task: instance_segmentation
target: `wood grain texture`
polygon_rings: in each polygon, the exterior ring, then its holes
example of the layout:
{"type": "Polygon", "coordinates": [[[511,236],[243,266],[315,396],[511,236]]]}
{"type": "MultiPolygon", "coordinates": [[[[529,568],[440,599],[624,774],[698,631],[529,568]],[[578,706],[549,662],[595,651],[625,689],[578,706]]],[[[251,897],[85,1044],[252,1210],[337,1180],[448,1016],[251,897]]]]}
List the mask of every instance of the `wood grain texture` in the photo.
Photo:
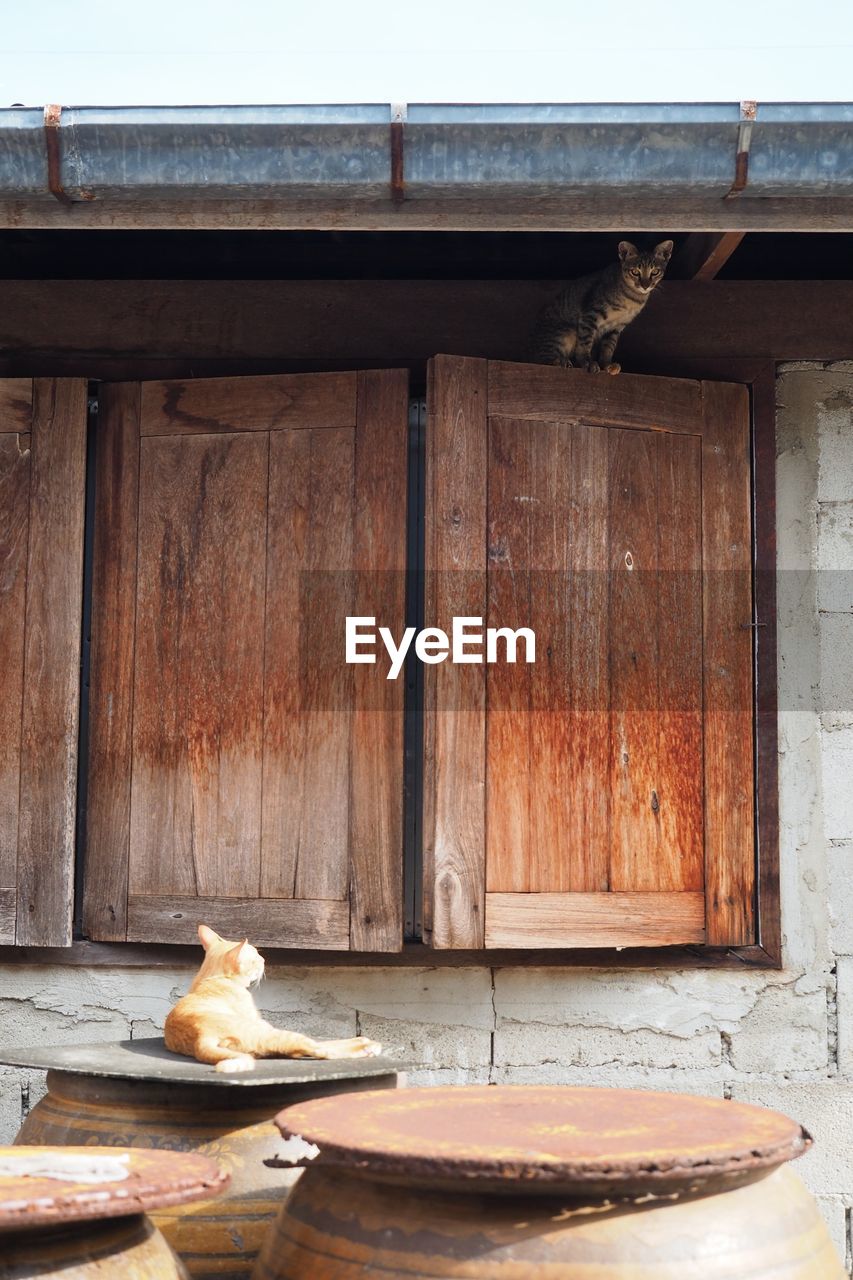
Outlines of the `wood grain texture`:
{"type": "Polygon", "coordinates": [[[753,465],[753,507],[755,584],[754,603],[756,619],[760,624],[755,633],[756,683],[756,808],[758,851],[758,911],[757,932],[760,943],[780,968],[782,964],[780,891],[778,706],[776,578],[777,572],[775,463],[776,459],[776,370],[774,364],[767,364],[752,373],[753,465]]]}
{"type": "Polygon", "coordinates": [[[31,378],[1,378],[0,383],[0,434],[11,433],[19,433],[30,434],[33,396],[33,382],[31,378]]]}
{"type": "Polygon", "coordinates": [[[705,918],[704,895],[700,892],[663,893],[657,892],[486,894],[486,947],[577,947],[668,946],[678,944],[701,944],[705,938],[705,918]]]}
{"type": "Polygon", "coordinates": [[[259,947],[307,948],[313,950],[345,950],[349,944],[349,908],[347,902],[225,898],[183,897],[178,895],[138,896],[131,894],[128,903],[128,941],[149,941],[153,938],[166,943],[197,943],[197,924],[202,920],[226,937],[249,938],[259,947]]]}
{"type": "MultiPolygon", "coordinates": [[[[424,864],[425,927],[435,948],[483,946],[485,842],[484,804],[486,715],[484,667],[446,662],[425,669],[424,864]]],[[[426,625],[451,630],[453,616],[487,616],[486,562],[487,368],[484,362],[439,356],[431,363],[426,486],[426,625]]]]}
{"type": "MultiPolygon", "coordinates": [[[[594,380],[565,379],[566,404],[555,423],[541,417],[535,376],[544,376],[548,405],[554,394],[551,372],[520,366],[513,403],[521,418],[499,415],[489,420],[487,523],[489,625],[533,625],[539,644],[535,671],[488,668],[485,850],[479,874],[485,877],[487,901],[507,899],[499,942],[486,924],[486,945],[539,946],[547,919],[556,931],[547,946],[587,946],[561,931],[559,915],[542,916],[538,934],[510,938],[513,915],[524,902],[593,893],[660,895],[664,911],[672,893],[695,905],[709,876],[709,916],[722,910],[715,885],[724,878],[728,911],[752,914],[755,854],[752,833],[751,695],[748,632],[740,622],[733,668],[730,617],[750,599],[748,427],[743,388],[723,387],[726,421],[733,448],[720,448],[720,415],[712,408],[699,423],[678,398],[668,407],[653,379],[637,379],[635,417],[629,428],[609,422],[606,386],[597,410],[594,391],[583,390],[584,416],[574,418],[573,387],[596,385],[594,380]],[[718,834],[724,825],[737,841],[737,869],[710,868],[724,857],[718,834]],[[574,738],[574,716],[592,732],[574,738]],[[733,792],[734,756],[740,759],[739,789],[733,792]],[[570,665],[569,684],[557,672],[570,665]]],[[[470,508],[475,484],[460,485],[458,466],[448,476],[431,469],[426,535],[435,555],[438,521],[429,513],[446,509],[459,525],[470,508]]],[[[686,934],[680,917],[672,934],[651,931],[647,946],[684,945],[704,939],[694,908],[686,934]]],[[[434,680],[427,722],[439,723],[446,709],[434,680]]],[[[441,365],[433,364],[432,400],[439,402],[441,365]]],[[[443,420],[466,429],[453,400],[443,420]]],[[[427,795],[433,830],[441,832],[434,799],[427,795]]],[[[428,759],[434,728],[427,733],[428,780],[438,772],[428,759]]],[[[471,361],[445,362],[455,374],[464,363],[471,377],[471,361]]],[[[704,386],[681,383],[703,402],[704,386]]],[[[643,945],[637,932],[615,945],[643,945]]],[[[752,945],[755,933],[743,935],[735,945],[752,945]]],[[[714,945],[733,941],[730,929],[714,945]]]]}
{"type": "Polygon", "coordinates": [[[244,378],[205,379],[142,384],[141,435],[174,435],[245,431],[268,431],[292,428],[354,427],[356,412],[356,375],[352,373],[320,374],[244,378]]]}
{"type": "MultiPolygon", "coordinates": [[[[216,281],[6,280],[0,323],[1,368],[7,372],[70,372],[110,378],[166,377],[185,381],[229,373],[277,373],[307,362],[338,362],[345,370],[360,361],[387,368],[387,363],[425,361],[441,350],[504,361],[523,360],[527,337],[539,311],[566,283],[558,280],[252,280],[216,281]],[[155,360],[166,373],[143,372],[155,360]],[[180,372],[166,361],[180,362],[180,372]]],[[[844,359],[853,348],[853,281],[687,281],[669,280],[620,340],[619,357],[627,370],[668,374],[680,362],[742,359],[844,359]]],[[[714,376],[739,380],[724,371],[714,376]]]]}
{"type": "Polygon", "coordinates": [[[546,366],[489,361],[489,415],[552,421],[598,423],[613,427],[638,428],[643,430],[680,431],[701,430],[701,385],[695,381],[667,378],[648,379],[629,374],[611,377],[604,374],[592,375],[584,371],[546,366]]]}
{"type": "Polygon", "coordinates": [[[0,888],[0,938],[3,946],[13,946],[15,939],[16,907],[16,892],[15,887],[9,888],[0,888]]]}
{"type": "Polygon", "coordinates": [[[33,401],[31,477],[21,755],[21,800],[19,824],[17,942],[23,945],[68,945],[71,941],[82,591],[87,387],[84,380],[35,380],[33,401]]]}
{"type": "MultiPolygon", "coordinates": [[[[353,668],[354,700],[351,733],[351,835],[350,839],[351,945],[355,950],[398,951],[403,944],[403,741],[404,675],[393,681],[386,680],[387,662],[378,660],[376,665],[357,665],[353,668]]],[[[408,438],[408,372],[401,370],[361,373],[358,377],[358,416],[356,439],[354,554],[356,615],[375,617],[398,637],[402,634],[406,608],[406,557],[408,438]]]]}
{"type": "Polygon", "coordinates": [[[549,198],[503,193],[496,198],[420,198],[403,201],[362,199],[326,200],[269,198],[265,199],[101,199],[76,202],[70,207],[46,198],[4,201],[0,209],[0,225],[16,229],[27,227],[74,230],[88,229],[259,230],[361,230],[606,231],[621,234],[626,226],[658,235],[662,227],[677,227],[686,231],[746,230],[843,232],[853,230],[853,200],[843,197],[761,197],[725,201],[703,194],[671,193],[664,197],[625,195],[608,190],[603,198],[600,191],[549,198]]]}
{"type": "Polygon", "coordinates": [[[667,273],[668,279],[692,279],[700,281],[708,281],[714,279],[732,255],[737,249],[744,237],[745,232],[725,232],[721,233],[695,233],[687,236],[681,244],[667,273]]]}
{"type": "Polygon", "coordinates": [[[268,436],[238,435],[143,439],[140,459],[139,560],[137,593],[129,888],[131,893],[240,897],[255,896],[259,890],[263,692],[264,580],[268,436]]]}
{"type": "Polygon", "coordinates": [[[87,808],[86,863],[83,919],[84,929],[91,938],[105,941],[125,939],[130,825],[134,651],[135,647],[139,457],[139,383],[105,385],[100,392],[96,456],[94,537],[89,711],[90,715],[87,808]]]}
{"type": "Polygon", "coordinates": [[[566,791],[574,798],[567,812],[565,839],[570,850],[568,890],[594,892],[610,888],[610,793],[600,781],[608,776],[611,745],[608,612],[609,598],[608,573],[609,524],[608,471],[608,432],[603,427],[572,426],[570,513],[571,565],[569,614],[571,679],[569,739],[571,746],[565,781],[566,791]]]}
{"type": "MultiPolygon", "coordinates": [[[[533,842],[531,792],[534,777],[531,738],[533,673],[527,663],[510,664],[504,660],[486,669],[486,765],[485,822],[488,835],[485,869],[487,891],[513,890],[527,893],[531,888],[537,851],[533,842]]],[[[543,500],[534,483],[534,428],[523,422],[496,420],[489,424],[487,491],[487,625],[514,629],[534,625],[530,616],[532,582],[530,508],[543,500]]],[[[557,851],[544,849],[542,854],[554,856],[557,851]]]]}
{"type": "Polygon", "coordinates": [[[612,819],[611,888],[615,890],[673,890],[703,888],[701,497],[700,440],[687,434],[610,432],[610,663],[612,704],[611,789],[612,819]]]}
{"type": "MultiPolygon", "coordinates": [[[[30,436],[14,432],[0,435],[0,656],[0,832],[0,889],[14,890],[17,872],[22,708],[31,450],[30,436]]],[[[14,938],[14,892],[12,898],[12,942],[14,938]]]]}
{"type": "Polygon", "coordinates": [[[751,638],[752,599],[748,396],[744,387],[708,382],[702,384],[706,428],[703,441],[703,567],[705,759],[705,877],[707,900],[707,934],[709,945],[743,945],[755,942],[755,869],[752,647],[751,638]]]}
{"type": "Polygon", "coordinates": [[[656,436],[656,477],[658,508],[657,545],[658,672],[657,745],[659,776],[659,845],[662,855],[657,888],[677,890],[702,890],[704,883],[704,845],[702,611],[701,443],[695,436],[669,434],[656,436]]]}
{"type": "Polygon", "coordinates": [[[349,785],[353,674],[343,661],[344,619],[353,609],[353,505],[355,434],[350,428],[327,431],[287,431],[271,435],[266,603],[263,838],[260,893],[264,897],[347,899],[349,879],[350,808],[349,785]]]}
{"type": "Polygon", "coordinates": [[[661,849],[658,801],[661,785],[657,747],[658,680],[657,541],[658,511],[654,433],[617,430],[608,431],[609,458],[608,463],[610,557],[609,657],[612,713],[609,786],[611,806],[610,888],[615,891],[659,891],[661,864],[670,851],[661,849]]]}
{"type": "MultiPolygon", "coordinates": [[[[286,965],[317,969],[332,967],[353,970],[364,968],[397,969],[428,968],[458,970],[467,968],[502,967],[625,971],[631,969],[681,971],[728,971],[742,974],[748,970],[780,970],[779,961],[758,944],[735,948],[683,944],[667,947],[629,946],[617,952],[611,947],[577,948],[495,948],[475,950],[434,950],[419,942],[406,943],[400,953],[377,953],[299,948],[285,950],[277,946],[267,946],[263,952],[268,966],[286,965]]],[[[7,963],[11,960],[32,964],[52,964],[66,967],[175,969],[184,966],[189,974],[197,969],[196,950],[191,944],[113,943],[76,941],[68,948],[16,948],[0,946],[0,962],[7,963]]]]}

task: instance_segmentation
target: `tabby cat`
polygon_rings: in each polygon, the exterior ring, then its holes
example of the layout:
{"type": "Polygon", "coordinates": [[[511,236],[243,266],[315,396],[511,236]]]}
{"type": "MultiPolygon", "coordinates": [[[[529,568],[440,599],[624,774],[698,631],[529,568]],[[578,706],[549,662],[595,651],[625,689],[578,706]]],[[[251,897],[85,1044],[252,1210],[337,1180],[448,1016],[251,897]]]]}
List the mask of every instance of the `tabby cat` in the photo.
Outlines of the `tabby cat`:
{"type": "Polygon", "coordinates": [[[279,1057],[324,1059],[374,1056],[381,1052],[381,1046],[365,1037],[328,1041],[316,1041],[302,1034],[276,1029],[261,1017],[247,988],[259,982],[264,972],[264,960],[248,941],[228,941],[202,923],[198,928],[198,935],[205,952],[204,960],[186,996],[181,998],[167,1016],[164,1030],[166,1047],[173,1052],[194,1057],[201,1063],[214,1064],[217,1071],[233,1073],[253,1070],[256,1057],[279,1057]]]}
{"type": "Polygon", "coordinates": [[[562,293],[542,311],[536,326],[531,345],[531,359],[536,362],[617,374],[621,366],[612,360],[623,329],[640,314],[653,291],[661,281],[673,250],[673,240],[665,240],[651,250],[641,250],[625,240],[618,244],[618,260],[597,272],[572,281],[562,293]]]}

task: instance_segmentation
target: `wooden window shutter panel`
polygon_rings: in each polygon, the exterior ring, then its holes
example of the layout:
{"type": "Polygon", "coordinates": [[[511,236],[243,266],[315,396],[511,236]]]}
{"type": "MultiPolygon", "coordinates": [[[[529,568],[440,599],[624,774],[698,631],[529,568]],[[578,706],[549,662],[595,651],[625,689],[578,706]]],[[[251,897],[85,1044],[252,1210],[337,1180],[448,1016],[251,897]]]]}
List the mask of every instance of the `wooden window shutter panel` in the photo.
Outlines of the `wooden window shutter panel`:
{"type": "Polygon", "coordinates": [[[597,378],[550,368],[438,357],[431,363],[427,490],[427,623],[449,631],[454,614],[483,616],[488,626],[533,627],[537,638],[536,666],[432,667],[426,672],[425,835],[425,911],[435,947],[579,947],[749,944],[755,940],[753,802],[750,485],[747,395],[742,387],[657,378],[597,378]]]}
{"type": "Polygon", "coordinates": [[[125,384],[104,388],[99,428],[93,609],[89,801],[84,926],[92,938],[193,942],[198,921],[264,945],[306,948],[396,950],[402,945],[402,845],[403,681],[386,681],[383,665],[349,667],[344,660],[344,615],[366,612],[398,633],[404,624],[408,382],[404,371],[125,384]]]}
{"type": "MultiPolygon", "coordinates": [[[[424,927],[426,939],[439,948],[477,949],[484,945],[485,911],[485,856],[486,681],[483,667],[446,663],[425,666],[424,677],[424,927]]],[[[453,616],[486,616],[487,363],[481,360],[439,357],[429,364],[427,458],[425,519],[426,625],[449,626],[453,616]]]]}
{"type": "Polygon", "coordinates": [[[41,379],[0,382],[0,649],[4,656],[0,672],[0,942],[32,946],[67,946],[72,941],[72,922],[81,631],[87,390],[83,379],[41,379]]]}

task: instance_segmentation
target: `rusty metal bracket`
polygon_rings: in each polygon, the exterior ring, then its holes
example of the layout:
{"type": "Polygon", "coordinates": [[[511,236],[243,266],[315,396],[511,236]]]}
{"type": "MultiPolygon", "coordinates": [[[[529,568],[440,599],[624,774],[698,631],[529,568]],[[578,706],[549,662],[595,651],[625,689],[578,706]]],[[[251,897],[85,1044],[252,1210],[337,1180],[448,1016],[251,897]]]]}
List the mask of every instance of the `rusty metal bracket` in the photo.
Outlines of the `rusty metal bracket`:
{"type": "MultiPolygon", "coordinates": [[[[44,126],[47,166],[48,186],[51,194],[61,203],[72,207],[75,202],[62,186],[61,169],[60,128],[61,124],[62,106],[58,104],[47,104],[44,108],[44,126]]],[[[87,191],[80,191],[80,199],[86,201],[94,200],[94,193],[87,191]]]]}
{"type": "Polygon", "coordinates": [[[735,160],[735,173],[733,183],[729,191],[723,199],[730,199],[741,194],[747,185],[750,146],[753,127],[757,117],[757,102],[753,100],[743,100],[740,105],[740,119],[735,160]]]}
{"type": "Polygon", "coordinates": [[[392,104],[392,120],[390,126],[390,194],[393,205],[401,205],[405,199],[404,152],[404,125],[407,115],[407,104],[392,104]]]}
{"type": "Polygon", "coordinates": [[[44,125],[47,160],[48,186],[52,195],[63,204],[70,206],[74,203],[63,187],[61,180],[61,158],[59,140],[59,132],[62,108],[59,104],[47,104],[44,109],[44,125]]]}

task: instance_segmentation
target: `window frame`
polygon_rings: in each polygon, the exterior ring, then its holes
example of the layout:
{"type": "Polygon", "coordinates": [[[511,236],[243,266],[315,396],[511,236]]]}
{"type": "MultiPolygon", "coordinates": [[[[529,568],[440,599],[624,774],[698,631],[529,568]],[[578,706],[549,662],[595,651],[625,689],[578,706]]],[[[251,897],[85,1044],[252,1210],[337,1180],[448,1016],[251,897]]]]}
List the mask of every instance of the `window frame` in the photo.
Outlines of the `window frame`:
{"type": "MultiPolygon", "coordinates": [[[[341,966],[521,967],[525,966],[603,968],[746,968],[778,969],[782,967],[779,871],[777,672],[776,646],[775,409],[776,362],[772,359],[750,360],[727,359],[666,361],[662,358],[645,362],[633,372],[742,383],[750,391],[751,471],[755,632],[753,639],[754,689],[753,722],[756,768],[756,901],[757,942],[748,946],[717,948],[695,945],[659,948],[514,950],[436,951],[421,941],[404,943],[401,953],[323,951],[265,948],[268,962],[292,965],[341,966]]],[[[195,949],[185,946],[77,940],[69,947],[0,946],[0,961],[91,965],[166,966],[189,960],[195,949]]]]}

